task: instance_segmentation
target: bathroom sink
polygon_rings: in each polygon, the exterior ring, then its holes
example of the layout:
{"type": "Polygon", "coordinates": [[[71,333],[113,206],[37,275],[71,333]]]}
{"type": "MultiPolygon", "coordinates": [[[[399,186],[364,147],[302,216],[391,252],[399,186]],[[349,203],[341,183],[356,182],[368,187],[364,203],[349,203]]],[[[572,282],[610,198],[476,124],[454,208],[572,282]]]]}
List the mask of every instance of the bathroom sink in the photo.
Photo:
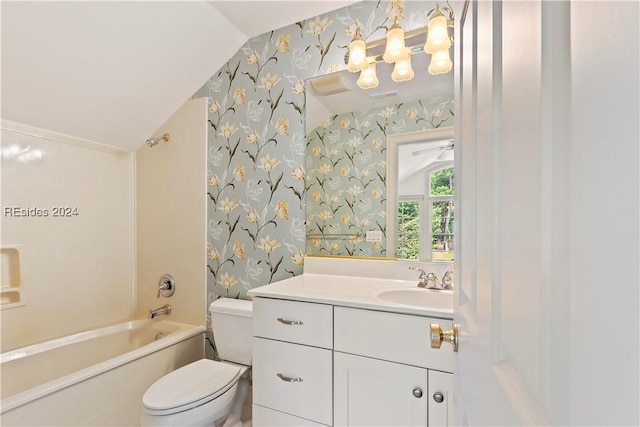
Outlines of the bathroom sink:
{"type": "Polygon", "coordinates": [[[428,308],[448,310],[453,310],[453,291],[445,290],[435,290],[420,288],[409,288],[386,290],[378,293],[376,297],[385,301],[401,304],[428,308]]]}

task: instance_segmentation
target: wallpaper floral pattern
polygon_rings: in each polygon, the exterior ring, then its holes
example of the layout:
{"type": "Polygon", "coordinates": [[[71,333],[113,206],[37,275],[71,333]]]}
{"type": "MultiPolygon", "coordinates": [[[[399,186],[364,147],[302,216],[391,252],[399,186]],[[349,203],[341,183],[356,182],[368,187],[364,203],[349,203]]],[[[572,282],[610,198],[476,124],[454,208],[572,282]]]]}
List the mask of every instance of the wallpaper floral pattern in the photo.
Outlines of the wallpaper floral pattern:
{"type": "Polygon", "coordinates": [[[360,27],[364,37],[373,40],[383,38],[396,15],[402,18],[402,25],[407,30],[424,26],[433,3],[395,0],[388,2],[365,1],[252,38],[219,70],[193,96],[209,98],[208,181],[208,302],[220,297],[245,298],[249,289],[301,274],[306,241],[305,208],[307,168],[305,164],[306,148],[304,124],[304,80],[317,75],[344,69],[344,57],[356,27],[360,27]]]}
{"type": "Polygon", "coordinates": [[[437,97],[431,99],[390,105],[368,110],[332,116],[315,129],[307,134],[307,216],[306,220],[308,236],[306,253],[322,255],[386,256],[386,136],[394,134],[453,125],[453,99],[437,97]],[[380,231],[383,239],[379,242],[366,242],[366,235],[369,230],[380,231]]]}

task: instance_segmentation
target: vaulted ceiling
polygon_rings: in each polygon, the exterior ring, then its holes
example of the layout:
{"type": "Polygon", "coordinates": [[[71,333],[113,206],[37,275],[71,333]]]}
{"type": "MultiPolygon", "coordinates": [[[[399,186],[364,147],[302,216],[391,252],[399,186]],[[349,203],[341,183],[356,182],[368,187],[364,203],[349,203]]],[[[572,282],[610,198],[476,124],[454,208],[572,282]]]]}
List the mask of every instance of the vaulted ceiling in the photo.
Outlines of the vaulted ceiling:
{"type": "Polygon", "coordinates": [[[43,128],[113,146],[135,151],[250,38],[347,5],[356,1],[236,1],[1,1],[1,114],[3,119],[43,128]]]}

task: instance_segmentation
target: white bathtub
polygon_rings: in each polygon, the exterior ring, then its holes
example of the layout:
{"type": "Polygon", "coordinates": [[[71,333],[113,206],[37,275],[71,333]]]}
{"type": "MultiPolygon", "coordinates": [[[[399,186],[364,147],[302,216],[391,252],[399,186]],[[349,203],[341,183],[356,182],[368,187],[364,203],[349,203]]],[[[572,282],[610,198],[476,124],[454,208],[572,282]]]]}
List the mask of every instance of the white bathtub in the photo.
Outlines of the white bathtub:
{"type": "Polygon", "coordinates": [[[135,320],[50,341],[3,353],[0,357],[1,385],[0,421],[3,426],[16,425],[44,426],[63,425],[90,425],[131,426],[139,424],[142,395],[151,384],[166,373],[204,357],[204,327],[187,325],[161,320],[135,320]],[[160,332],[164,337],[156,339],[160,332]]]}

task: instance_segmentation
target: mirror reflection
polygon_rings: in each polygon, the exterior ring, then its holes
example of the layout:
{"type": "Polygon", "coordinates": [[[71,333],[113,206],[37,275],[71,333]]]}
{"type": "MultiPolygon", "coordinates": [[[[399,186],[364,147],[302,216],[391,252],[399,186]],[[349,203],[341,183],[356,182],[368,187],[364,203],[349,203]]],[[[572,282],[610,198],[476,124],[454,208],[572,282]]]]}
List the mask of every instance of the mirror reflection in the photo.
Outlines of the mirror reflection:
{"type": "Polygon", "coordinates": [[[453,127],[446,127],[389,136],[387,148],[387,174],[390,178],[387,189],[387,253],[394,254],[398,259],[449,261],[453,260],[454,208],[453,127]]]}
{"type": "Polygon", "coordinates": [[[452,251],[453,205],[432,203],[447,201],[434,199],[431,195],[429,182],[440,182],[443,177],[453,176],[452,126],[453,122],[453,74],[433,76],[427,73],[427,55],[416,55],[414,62],[415,78],[408,82],[396,83],[391,80],[392,65],[378,63],[379,85],[376,89],[362,90],[356,86],[357,75],[344,71],[315,77],[306,81],[306,127],[307,147],[306,170],[307,255],[322,255],[384,257],[398,257],[414,259],[449,259],[446,253],[452,251]],[[439,221],[448,224],[438,232],[433,224],[439,221]],[[410,138],[431,131],[421,141],[410,138]],[[435,239],[440,250],[433,248],[435,239]],[[397,251],[399,242],[404,246],[397,251]],[[428,175],[438,172],[435,178],[428,175]],[[403,221],[399,228],[398,217],[403,221]]]}

